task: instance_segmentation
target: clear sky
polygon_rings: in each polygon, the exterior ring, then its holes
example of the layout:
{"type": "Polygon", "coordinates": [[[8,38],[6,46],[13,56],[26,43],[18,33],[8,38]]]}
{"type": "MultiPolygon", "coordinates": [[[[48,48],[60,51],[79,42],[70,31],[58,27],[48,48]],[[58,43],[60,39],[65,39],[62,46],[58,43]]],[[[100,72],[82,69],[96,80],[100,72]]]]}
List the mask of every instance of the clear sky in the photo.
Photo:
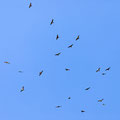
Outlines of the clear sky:
{"type": "Polygon", "coordinates": [[[120,78],[119,74],[120,62],[120,0],[35,0],[31,1],[27,0],[2,0],[0,3],[0,73],[0,120],[120,120],[120,94],[119,92],[120,78]],[[110,71],[107,71],[105,76],[101,75],[107,67],[111,67],[110,71]],[[104,98],[103,103],[107,105],[103,107],[102,103],[98,103],[97,100],[104,98]],[[21,86],[25,86],[25,91],[20,92],[21,86]],[[97,73],[96,72],[97,67],[101,67],[101,71],[97,73]],[[61,52],[61,56],[54,56],[57,52],[61,52]],[[54,24],[50,26],[51,19],[54,19],[54,24]],[[78,35],[80,35],[80,39],[76,42],[75,40],[78,35]],[[56,42],[56,36],[58,33],[60,38],[56,42]],[[58,109],[54,108],[58,105],[62,105],[62,107],[58,109]],[[43,74],[39,76],[40,70],[44,70],[43,74]],[[85,91],[86,87],[91,87],[91,90],[85,91]],[[70,44],[74,44],[72,48],[67,48],[70,44]],[[32,2],[32,6],[29,10],[29,3],[32,2]],[[12,64],[5,64],[4,61],[8,61],[12,64]],[[70,71],[65,71],[65,68],[70,68],[70,71]],[[19,69],[23,71],[23,73],[18,73],[19,69]],[[71,95],[71,100],[66,99],[71,95]],[[81,113],[81,110],[85,110],[85,113],[81,113]]]}

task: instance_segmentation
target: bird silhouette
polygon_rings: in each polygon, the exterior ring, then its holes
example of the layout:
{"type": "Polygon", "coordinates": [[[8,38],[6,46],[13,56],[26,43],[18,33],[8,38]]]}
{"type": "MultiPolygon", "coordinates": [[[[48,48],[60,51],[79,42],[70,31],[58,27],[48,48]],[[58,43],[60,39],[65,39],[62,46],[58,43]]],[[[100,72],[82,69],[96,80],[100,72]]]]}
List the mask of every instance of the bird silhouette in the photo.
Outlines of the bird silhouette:
{"type": "Polygon", "coordinates": [[[55,54],[55,56],[59,56],[61,53],[62,52],[55,54]]]}
{"type": "Polygon", "coordinates": [[[57,33],[56,40],[58,40],[59,36],[57,33]]]}
{"type": "Polygon", "coordinates": [[[89,90],[91,88],[89,87],[84,90],[89,90]]]}
{"type": "Polygon", "coordinates": [[[24,86],[23,86],[20,91],[21,92],[25,91],[24,90],[24,86]]]}
{"type": "Polygon", "coordinates": [[[79,38],[79,34],[76,39],[77,41],[79,38]]]}
{"type": "Polygon", "coordinates": [[[100,68],[99,68],[95,71],[98,72],[100,71],[100,68]]]}
{"type": "Polygon", "coordinates": [[[30,9],[32,7],[32,3],[30,3],[29,6],[30,9]]]}
{"type": "Polygon", "coordinates": [[[18,71],[19,73],[23,73],[23,71],[18,71]]]}
{"type": "Polygon", "coordinates": [[[42,75],[43,71],[43,69],[39,74],[39,76],[42,75]]]}
{"type": "Polygon", "coordinates": [[[105,70],[105,71],[109,71],[111,67],[110,67],[105,70]]]}
{"type": "Polygon", "coordinates": [[[69,71],[71,70],[67,68],[64,70],[69,71]]]}
{"type": "Polygon", "coordinates": [[[68,97],[68,99],[71,99],[71,97],[68,97]]]}
{"type": "Polygon", "coordinates": [[[54,19],[53,18],[50,24],[51,26],[54,22],[54,19]]]}
{"type": "Polygon", "coordinates": [[[72,44],[68,46],[68,48],[72,48],[73,44],[72,44]]]}
{"type": "Polygon", "coordinates": [[[61,106],[56,106],[56,108],[59,108],[63,106],[61,106]]]}
{"type": "Polygon", "coordinates": [[[105,99],[101,99],[99,100],[97,101],[100,102],[101,102],[105,99]]]}
{"type": "Polygon", "coordinates": [[[81,110],[81,112],[86,112],[83,110],[81,110]]]}
{"type": "Polygon", "coordinates": [[[11,63],[6,61],[3,63],[9,64],[11,63]]]}

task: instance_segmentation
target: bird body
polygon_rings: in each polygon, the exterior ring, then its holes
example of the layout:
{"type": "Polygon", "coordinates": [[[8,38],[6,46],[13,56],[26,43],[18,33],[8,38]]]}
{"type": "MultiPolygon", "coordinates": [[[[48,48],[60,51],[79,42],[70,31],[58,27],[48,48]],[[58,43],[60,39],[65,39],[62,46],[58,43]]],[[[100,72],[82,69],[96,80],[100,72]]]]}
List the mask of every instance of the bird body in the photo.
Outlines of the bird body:
{"type": "Polygon", "coordinates": [[[100,71],[100,68],[99,68],[95,71],[98,72],[100,71]]]}
{"type": "Polygon", "coordinates": [[[71,70],[67,68],[64,70],[69,71],[71,70]]]}
{"type": "Polygon", "coordinates": [[[3,63],[9,64],[11,63],[6,61],[3,63]]]}
{"type": "Polygon", "coordinates": [[[89,90],[91,88],[89,87],[84,90],[89,90]]]}
{"type": "Polygon", "coordinates": [[[30,3],[29,6],[30,9],[32,7],[32,3],[30,3]]]}
{"type": "Polygon", "coordinates": [[[59,36],[57,33],[56,40],[58,40],[59,36]]]}
{"type": "Polygon", "coordinates": [[[24,86],[23,86],[20,91],[21,92],[25,91],[24,90],[24,86]]]}
{"type": "Polygon", "coordinates": [[[106,75],[106,73],[102,73],[102,75],[106,75]]]}
{"type": "Polygon", "coordinates": [[[105,70],[105,71],[109,71],[111,67],[110,67],[105,70]]]}
{"type": "Polygon", "coordinates": [[[56,108],[59,108],[63,106],[61,106],[56,106],[56,108]]]}
{"type": "Polygon", "coordinates": [[[68,97],[68,99],[71,99],[71,97],[68,97]]]}
{"type": "Polygon", "coordinates": [[[50,24],[51,26],[54,22],[54,19],[53,18],[50,24]]]}
{"type": "Polygon", "coordinates": [[[81,110],[81,112],[86,112],[83,110],[81,110]]]}
{"type": "Polygon", "coordinates": [[[55,54],[55,56],[59,56],[61,53],[62,52],[55,54]]]}
{"type": "Polygon", "coordinates": [[[69,47],[68,45],[68,48],[72,48],[73,44],[72,43],[69,47]]]}
{"type": "Polygon", "coordinates": [[[100,102],[101,102],[105,99],[101,99],[99,100],[97,101],[100,102]]]}
{"type": "Polygon", "coordinates": [[[43,69],[39,74],[39,76],[42,75],[43,71],[43,69]]]}
{"type": "Polygon", "coordinates": [[[76,39],[76,42],[79,38],[79,34],[76,39]]]}

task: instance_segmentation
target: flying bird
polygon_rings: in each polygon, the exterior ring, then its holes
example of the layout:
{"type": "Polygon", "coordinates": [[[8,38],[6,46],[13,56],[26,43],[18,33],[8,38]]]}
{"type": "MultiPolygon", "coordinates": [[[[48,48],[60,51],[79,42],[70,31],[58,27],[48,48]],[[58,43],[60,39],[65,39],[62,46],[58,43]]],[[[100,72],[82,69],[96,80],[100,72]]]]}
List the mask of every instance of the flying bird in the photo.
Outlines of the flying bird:
{"type": "Polygon", "coordinates": [[[51,26],[54,22],[54,19],[53,18],[50,24],[51,26]]]}
{"type": "Polygon", "coordinates": [[[61,106],[56,106],[56,108],[59,108],[63,106],[61,106]]]}
{"type": "Polygon", "coordinates": [[[97,101],[100,102],[101,102],[105,99],[101,99],[99,100],[97,101]]]}
{"type": "Polygon", "coordinates": [[[64,70],[69,71],[71,70],[67,68],[64,70]]]}
{"type": "Polygon", "coordinates": [[[110,67],[105,70],[105,71],[109,71],[111,67],[110,67]]]}
{"type": "Polygon", "coordinates": [[[11,63],[6,61],[3,63],[9,64],[11,63]]]}
{"type": "Polygon", "coordinates": [[[81,112],[86,112],[83,110],[81,110],[81,112]]]}
{"type": "Polygon", "coordinates": [[[55,56],[59,56],[61,53],[62,52],[55,54],[55,56]]]}
{"type": "Polygon", "coordinates": [[[102,73],[102,75],[106,75],[106,73],[102,73]]]}
{"type": "Polygon", "coordinates": [[[79,34],[76,39],[77,41],[79,38],[79,34]]]}
{"type": "Polygon", "coordinates": [[[23,86],[20,91],[21,92],[25,91],[24,90],[24,86],[23,86]]]}
{"type": "Polygon", "coordinates": [[[71,99],[71,97],[68,97],[68,99],[71,99]]]}
{"type": "Polygon", "coordinates": [[[59,36],[57,33],[56,40],[58,40],[59,36]]]}
{"type": "Polygon", "coordinates": [[[73,44],[72,44],[68,46],[68,48],[72,48],[73,44]]]}
{"type": "Polygon", "coordinates": [[[22,73],[24,71],[19,71],[17,72],[22,73]]]}
{"type": "Polygon", "coordinates": [[[29,6],[30,9],[32,7],[32,3],[30,3],[29,6]]]}
{"type": "Polygon", "coordinates": [[[43,71],[43,69],[39,74],[39,76],[42,75],[43,71]]]}
{"type": "Polygon", "coordinates": [[[89,87],[84,90],[89,90],[91,88],[89,87]]]}
{"type": "Polygon", "coordinates": [[[99,68],[95,71],[98,72],[100,71],[100,68],[99,68]]]}

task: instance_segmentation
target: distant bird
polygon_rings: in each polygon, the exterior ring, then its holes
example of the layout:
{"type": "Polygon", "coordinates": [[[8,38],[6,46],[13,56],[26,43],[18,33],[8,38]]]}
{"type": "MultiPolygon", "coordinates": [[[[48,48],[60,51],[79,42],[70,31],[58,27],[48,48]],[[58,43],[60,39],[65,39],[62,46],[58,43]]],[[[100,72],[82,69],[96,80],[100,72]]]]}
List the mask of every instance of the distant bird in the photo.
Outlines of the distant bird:
{"type": "Polygon", "coordinates": [[[54,22],[54,19],[53,18],[50,24],[51,26],[54,22]]]}
{"type": "Polygon", "coordinates": [[[91,88],[89,87],[84,90],[89,90],[91,88]]]}
{"type": "Polygon", "coordinates": [[[110,67],[105,70],[105,71],[109,71],[111,67],[110,67]]]}
{"type": "Polygon", "coordinates": [[[102,105],[104,106],[107,105],[103,103],[102,105]]]}
{"type": "Polygon", "coordinates": [[[42,75],[43,71],[43,69],[39,74],[39,76],[42,75]]]}
{"type": "Polygon", "coordinates": [[[98,72],[100,71],[100,68],[99,68],[95,71],[98,72]]]}
{"type": "Polygon", "coordinates": [[[71,70],[67,68],[64,70],[69,71],[71,70]]]}
{"type": "Polygon", "coordinates": [[[3,63],[9,64],[11,63],[6,61],[3,63]]]}
{"type": "Polygon", "coordinates": [[[56,40],[58,40],[59,36],[57,33],[56,40]]]}
{"type": "Polygon", "coordinates": [[[105,99],[101,99],[99,100],[97,101],[100,102],[101,102],[105,99]]]}
{"type": "Polygon", "coordinates": [[[30,9],[32,7],[32,3],[30,3],[29,6],[30,9]]]}
{"type": "Polygon", "coordinates": [[[71,99],[71,97],[68,97],[68,99],[71,99]]]}
{"type": "Polygon", "coordinates": [[[73,44],[72,44],[68,46],[68,48],[72,48],[73,44]]]}
{"type": "Polygon", "coordinates": [[[77,41],[79,38],[79,34],[76,39],[77,41]]]}
{"type": "Polygon", "coordinates": [[[55,56],[59,56],[61,53],[62,52],[55,54],[55,56]]]}
{"type": "Polygon", "coordinates": [[[86,112],[83,110],[81,110],[81,112],[86,112]]]}
{"type": "Polygon", "coordinates": [[[22,73],[24,71],[19,71],[17,72],[22,73]]]}
{"type": "Polygon", "coordinates": [[[106,75],[106,73],[102,73],[102,75],[106,75]]]}
{"type": "Polygon", "coordinates": [[[56,106],[56,108],[59,108],[63,106],[61,106],[56,106]]]}
{"type": "Polygon", "coordinates": [[[21,92],[25,91],[24,90],[24,86],[23,86],[20,91],[21,92]]]}

